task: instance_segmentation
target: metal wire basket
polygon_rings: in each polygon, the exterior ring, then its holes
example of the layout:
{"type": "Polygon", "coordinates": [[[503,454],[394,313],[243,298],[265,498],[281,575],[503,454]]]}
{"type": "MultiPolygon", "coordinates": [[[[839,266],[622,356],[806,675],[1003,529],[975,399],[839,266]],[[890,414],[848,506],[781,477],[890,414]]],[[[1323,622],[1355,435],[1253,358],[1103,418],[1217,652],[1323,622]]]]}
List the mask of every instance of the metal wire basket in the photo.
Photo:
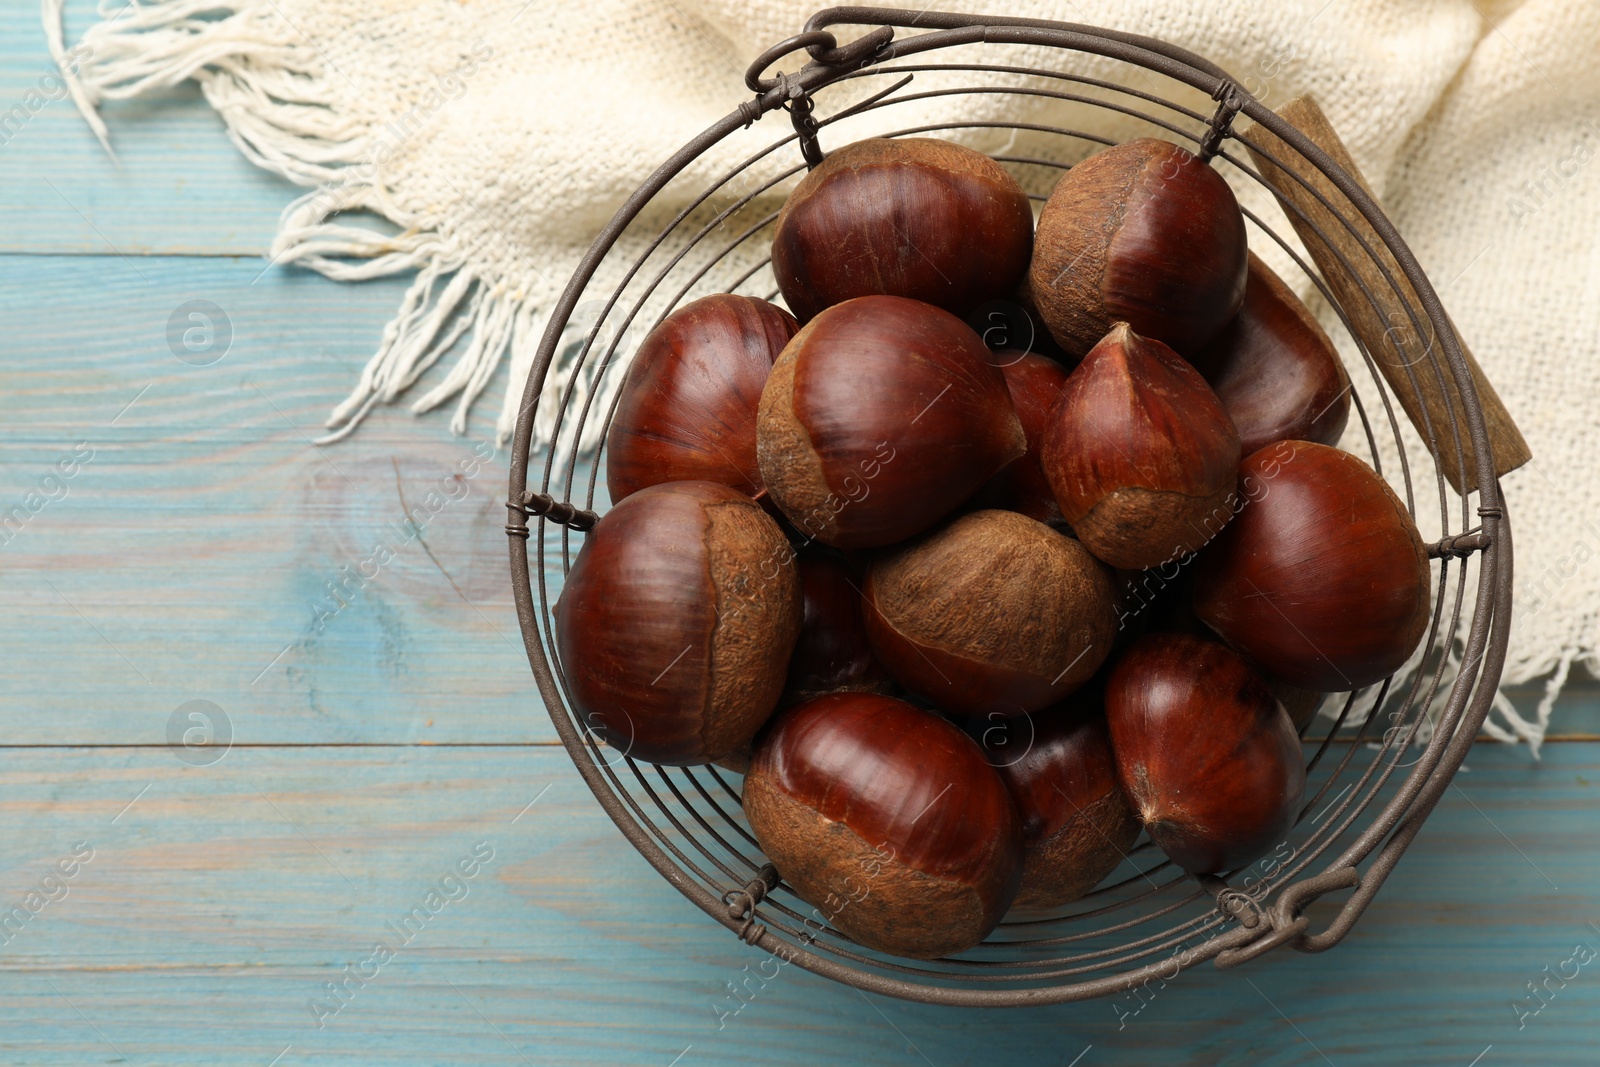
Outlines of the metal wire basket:
{"type": "MultiPolygon", "coordinates": [[[[1428,279],[1376,203],[1336,162],[1217,67],[1182,49],[1148,38],[1065,23],[842,7],[818,13],[804,31],[759,56],[746,78],[754,95],[662,163],[595,239],[552,314],[527,380],[512,456],[508,523],[515,601],[533,673],[557,731],[584,780],[631,844],[675,887],[724,927],[763,953],[862,989],[932,1003],[998,1007],[1072,1001],[1125,992],[1206,961],[1230,968],[1284,944],[1305,952],[1325,951],[1347,936],[1452,780],[1488,712],[1501,673],[1510,620],[1511,540],[1479,399],[1462,350],[1428,279]],[[618,360],[626,330],[706,291],[740,291],[775,298],[775,286],[752,292],[761,264],[728,276],[729,252],[769,238],[776,213],[759,204],[763,193],[822,158],[818,135],[834,121],[952,92],[1061,98],[1148,121],[1164,136],[1262,180],[1233,142],[1258,148],[1232,127],[1235,114],[1245,115],[1303,157],[1339,189],[1387,246],[1416,299],[1388,277],[1414,325],[1438,338],[1415,369],[1454,391],[1464,416],[1427,432],[1444,536],[1429,549],[1438,561],[1434,608],[1421,666],[1401,685],[1392,679],[1348,695],[1308,762],[1308,797],[1292,836],[1268,867],[1195,878],[1174,868],[1146,841],[1102,887],[1054,916],[1005,922],[982,945],[958,958],[921,962],[887,957],[854,943],[789,891],[766,861],[742,817],[737,777],[713,767],[671,768],[637,764],[588,733],[568,700],[554,648],[550,580],[570,567],[573,537],[595,524],[596,467],[576,445],[596,418],[607,427],[616,405],[586,385],[618,360]],[[904,62],[937,50],[980,42],[1088,53],[1186,85],[1224,103],[1210,116],[1116,81],[991,62],[904,62]],[[711,148],[780,107],[795,127],[707,187],[663,223],[652,202],[711,148]],[[1470,495],[1448,487],[1440,460],[1444,448],[1475,457],[1478,527],[1472,528],[1470,495]],[[929,70],[985,79],[982,85],[904,93],[910,76],[929,70]],[[1476,600],[1453,680],[1445,677],[1464,608],[1468,567],[1478,567],[1476,600]],[[623,243],[638,251],[615,291],[589,292],[604,263],[615,277],[623,243]],[[558,447],[532,454],[536,411],[552,414],[558,447]],[[793,161],[770,180],[754,183],[746,175],[757,160],[793,161]],[[796,73],[767,77],[766,69],[804,49],[811,61],[796,73]],[[597,311],[578,345],[565,343],[579,306],[597,311]],[[1318,909],[1325,923],[1314,933],[1305,908],[1332,892],[1347,895],[1318,909]],[[841,46],[827,26],[878,26],[841,46]],[[1442,708],[1425,745],[1414,745],[1430,704],[1442,708]],[[838,112],[819,118],[832,93],[854,97],[838,112]],[[551,371],[560,360],[571,369],[563,381],[551,371]]],[[[1024,129],[1078,146],[1111,141],[1092,133],[1036,123],[947,123],[890,132],[889,137],[975,126],[1024,129]]],[[[1066,165],[1049,159],[995,154],[1041,200],[1066,165]]],[[[1350,319],[1321,276],[1257,216],[1249,220],[1290,255],[1350,328],[1350,319]]],[[[1396,439],[1400,426],[1371,351],[1352,333],[1396,439]]],[[[1414,517],[1418,498],[1402,446],[1399,473],[1414,517]]],[[[1356,409],[1377,466],[1374,421],[1358,401],[1356,409]]]]}

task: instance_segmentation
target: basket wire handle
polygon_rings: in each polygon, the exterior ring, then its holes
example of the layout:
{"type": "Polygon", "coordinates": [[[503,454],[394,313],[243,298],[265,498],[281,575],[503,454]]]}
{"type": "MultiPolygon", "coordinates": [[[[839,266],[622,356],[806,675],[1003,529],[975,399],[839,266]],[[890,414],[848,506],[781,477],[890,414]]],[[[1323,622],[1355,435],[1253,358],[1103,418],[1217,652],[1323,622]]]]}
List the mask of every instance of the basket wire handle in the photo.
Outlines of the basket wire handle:
{"type": "Polygon", "coordinates": [[[759,96],[764,96],[780,85],[781,75],[767,79],[762,76],[765,69],[777,61],[803,48],[807,50],[815,65],[836,68],[851,68],[868,65],[893,40],[893,27],[882,26],[843,46],[839,45],[834,34],[826,30],[813,30],[790,37],[762,53],[746,71],[745,82],[748,89],[759,96]]]}
{"type": "MultiPolygon", "coordinates": [[[[1220,970],[1230,969],[1266,953],[1281,944],[1290,943],[1300,949],[1311,920],[1299,912],[1316,899],[1335,890],[1359,887],[1361,881],[1359,873],[1353,866],[1337,867],[1288,886],[1270,909],[1261,909],[1252,898],[1216,879],[1210,879],[1222,886],[1217,892],[1218,908],[1225,914],[1238,918],[1243,926],[1261,931],[1255,939],[1241,946],[1226,948],[1215,957],[1214,966],[1220,970]]],[[[1205,878],[1201,883],[1211,889],[1205,878]]]]}
{"type": "Polygon", "coordinates": [[[808,169],[813,169],[823,161],[824,155],[817,139],[819,124],[813,113],[814,105],[800,73],[828,67],[833,72],[843,72],[871,65],[893,40],[894,30],[884,25],[841,47],[831,32],[816,29],[793,36],[762,53],[746,71],[745,83],[757,98],[740,104],[739,114],[747,128],[773,105],[767,97],[776,95],[776,104],[789,112],[808,169]],[[772,77],[762,77],[765,69],[781,59],[804,48],[812,61],[794,75],[781,71],[772,77]]]}

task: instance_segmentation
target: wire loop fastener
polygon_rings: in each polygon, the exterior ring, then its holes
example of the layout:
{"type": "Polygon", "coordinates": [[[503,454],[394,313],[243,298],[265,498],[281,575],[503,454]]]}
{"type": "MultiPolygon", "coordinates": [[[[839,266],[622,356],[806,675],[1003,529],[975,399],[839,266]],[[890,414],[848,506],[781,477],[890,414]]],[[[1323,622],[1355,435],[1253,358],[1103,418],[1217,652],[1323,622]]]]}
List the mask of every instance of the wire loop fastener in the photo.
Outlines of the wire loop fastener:
{"type": "Polygon", "coordinates": [[[778,883],[779,875],[774,866],[769,863],[762,866],[751,880],[745,883],[742,888],[725,892],[721,899],[727,907],[729,920],[742,923],[735,932],[740,939],[751,945],[755,945],[766,932],[766,927],[755,922],[755,908],[778,883]]]}
{"type": "Polygon", "coordinates": [[[519,501],[508,501],[506,506],[514,515],[506,527],[508,535],[524,538],[529,537],[526,523],[518,520],[523,516],[543,517],[552,522],[580,532],[591,530],[600,518],[596,512],[578,507],[570,502],[557,500],[549,494],[525,491],[519,501]]]}
{"type": "Polygon", "coordinates": [[[1228,885],[1226,881],[1214,875],[1195,875],[1197,883],[1214,897],[1217,911],[1225,917],[1238,920],[1244,927],[1253,929],[1260,923],[1263,913],[1256,901],[1247,894],[1228,885]]]}
{"type": "Polygon", "coordinates": [[[792,124],[799,138],[799,144],[808,169],[813,169],[823,161],[824,156],[817,139],[818,124],[813,113],[813,101],[799,82],[791,79],[788,74],[779,73],[778,81],[787,102],[782,106],[789,112],[792,124]]]}
{"type": "Polygon", "coordinates": [[[1199,145],[1198,156],[1202,162],[1209,163],[1219,151],[1223,140],[1231,134],[1231,127],[1244,102],[1243,90],[1232,81],[1222,80],[1211,97],[1220,102],[1209,123],[1207,132],[1199,145]]]}
{"type": "Polygon", "coordinates": [[[1460,534],[1447,536],[1427,546],[1427,554],[1429,559],[1448,558],[1464,558],[1489,546],[1493,542],[1481,526],[1460,534]]]}

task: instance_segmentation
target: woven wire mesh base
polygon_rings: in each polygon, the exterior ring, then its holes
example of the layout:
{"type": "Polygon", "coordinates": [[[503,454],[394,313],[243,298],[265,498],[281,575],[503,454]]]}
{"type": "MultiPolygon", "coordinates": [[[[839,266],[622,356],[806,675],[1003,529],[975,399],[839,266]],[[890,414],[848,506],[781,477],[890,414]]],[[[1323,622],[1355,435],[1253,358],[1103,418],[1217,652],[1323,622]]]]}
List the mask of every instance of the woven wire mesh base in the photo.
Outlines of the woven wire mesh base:
{"type": "MultiPolygon", "coordinates": [[[[870,991],[933,1003],[1004,1006],[1089,999],[1164,980],[1207,959],[1228,968],[1284,944],[1309,953],[1333,947],[1352,929],[1444,791],[1478,732],[1499,683],[1510,619],[1511,543],[1484,423],[1465,361],[1433,288],[1389,221],[1356,181],[1219,68],[1172,45],[1131,35],[1062,23],[842,7],[818,13],[801,34],[759,56],[748,79],[756,95],[683,147],[634,193],[595,241],[555,308],[528,378],[514,444],[508,506],[514,593],[533,672],[555,727],[581,774],[624,835],[667,880],[718,922],[764,954],[870,991]],[[1443,537],[1430,548],[1437,562],[1433,614],[1419,669],[1345,696],[1324,740],[1308,748],[1308,797],[1288,841],[1250,868],[1219,877],[1186,875],[1141,837],[1120,869],[1090,895],[1050,914],[1010,916],[983,945],[956,958],[925,962],[896,959],[859,946],[781,883],[742,819],[738,776],[714,767],[670,768],[641,764],[597,742],[573,711],[554,652],[552,584],[571,566],[575,536],[594,525],[598,463],[581,458],[580,439],[610,426],[626,344],[682,303],[719,290],[775,299],[768,262],[745,263],[749,248],[768,244],[777,213],[771,192],[821,158],[818,141],[834,124],[917,100],[960,94],[996,94],[1107,109],[1259,182],[1232,121],[1242,114],[1283,140],[1343,192],[1394,255],[1418,300],[1387,277],[1418,335],[1438,338],[1410,372],[1430,376],[1459,397],[1465,419],[1419,429],[1433,459],[1431,478],[1412,469],[1400,444],[1398,478],[1411,513],[1436,489],[1443,537]],[[1148,71],[1221,102],[1211,115],[1119,81],[996,62],[907,62],[913,57],[977,42],[1087,53],[1115,61],[1129,76],[1148,71]],[[694,193],[684,182],[706,152],[781,107],[794,127],[694,193]],[[1476,448],[1478,500],[1450,489],[1438,460],[1444,448],[1461,453],[1466,439],[1476,448]],[[552,411],[555,446],[533,455],[534,423],[539,410],[552,411]],[[1478,579],[1465,643],[1452,658],[1473,565],[1478,579]],[[811,61],[797,73],[766,77],[766,69],[805,48],[811,61]],[[935,73],[972,82],[912,91],[915,77],[935,73]],[[879,27],[841,46],[827,26],[879,27]],[[1332,892],[1344,896],[1319,909],[1319,933],[1303,909],[1332,892]],[[666,189],[687,205],[669,216],[654,203],[666,189]],[[1418,741],[1429,707],[1443,704],[1425,746],[1418,741]],[[622,279],[614,289],[593,284],[601,273],[622,279]],[[891,26],[917,31],[898,40],[891,26]]],[[[1325,280],[1255,213],[1245,212],[1256,231],[1280,247],[1335,309],[1360,354],[1382,413],[1355,404],[1371,463],[1383,474],[1376,434],[1401,435],[1393,397],[1325,280]]],[[[987,121],[929,124],[875,134],[900,136],[989,128],[1060,141],[1065,158],[1114,141],[1094,132],[1034,123],[987,121]]],[[[1067,163],[1001,152],[993,154],[1041,202],[1067,163]]]]}

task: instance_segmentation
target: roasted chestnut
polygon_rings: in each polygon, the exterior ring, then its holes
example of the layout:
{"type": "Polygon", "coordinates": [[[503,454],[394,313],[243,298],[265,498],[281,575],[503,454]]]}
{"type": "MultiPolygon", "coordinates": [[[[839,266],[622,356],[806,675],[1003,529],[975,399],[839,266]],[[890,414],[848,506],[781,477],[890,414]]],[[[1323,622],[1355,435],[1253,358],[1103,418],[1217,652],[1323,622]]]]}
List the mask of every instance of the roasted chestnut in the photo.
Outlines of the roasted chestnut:
{"type": "Polygon", "coordinates": [[[772,246],[772,267],[786,304],[804,322],[827,307],[862,295],[894,295],[927,302],[963,316],[985,301],[1009,296],[1028,267],[1034,221],[1029,200],[1018,182],[989,157],[959,145],[933,138],[866,139],[833,151],[799,183],[781,210],[772,246]]]}
{"type": "Polygon", "coordinates": [[[989,352],[965,322],[931,305],[895,296],[867,296],[837,304],[816,316],[789,342],[763,389],[758,416],[757,452],[761,474],[772,499],[801,533],[843,549],[887,545],[923,531],[956,507],[1001,468],[1026,452],[1026,440],[1000,369],[989,362],[989,352]]]}
{"type": "Polygon", "coordinates": [[[1192,362],[1210,384],[1239,433],[1243,456],[1279,440],[1296,439],[1336,445],[1342,435],[1351,405],[1349,378],[1335,347],[1309,310],[1280,278],[1252,252],[1243,306],[1238,314],[1192,362]]]}
{"type": "Polygon", "coordinates": [[[1013,510],[1046,524],[1063,525],[1064,519],[1041,463],[1043,439],[1067,378],[1067,371],[1059,363],[1038,354],[1002,349],[992,359],[1001,366],[1015,410],[1024,432],[1028,452],[999,472],[977,495],[974,502],[980,506],[1013,510]]]}
{"type": "Polygon", "coordinates": [[[1058,182],[1041,213],[1029,275],[1032,294],[1051,333],[1068,353],[1081,356],[1097,343],[1116,322],[1125,321],[1140,334],[1161,341],[1186,357],[1197,354],[1241,308],[1246,284],[1247,250],[1244,220],[1235,197],[1225,180],[1196,156],[1169,142],[1144,138],[1109,148],[1072,167],[1058,182]]]}
{"type": "Polygon", "coordinates": [[[756,458],[756,413],[761,393],[774,361],[799,327],[791,315],[767,301],[731,294],[719,294],[702,298],[673,312],[645,338],[632,361],[606,441],[607,483],[613,503],[648,485],[681,480],[706,480],[728,485],[754,497],[762,489],[756,458]]]}
{"type": "Polygon", "coordinates": [[[779,713],[759,739],[742,790],[743,806],[755,837],[786,883],[829,922],[864,946],[898,955],[931,960],[976,946],[997,924],[1015,896],[1022,867],[1023,844],[1018,814],[1005,786],[976,743],[949,722],[889,696],[841,693],[819,697],[779,713]]]}
{"type": "Polygon", "coordinates": [[[1023,876],[1014,907],[1044,909],[1070,903],[1089,892],[1121,863],[1139,834],[1140,824],[1120,786],[1097,687],[1086,687],[1062,705],[1022,718],[990,720],[982,729],[980,742],[1012,794],[1021,818],[1025,847],[1023,876]]]}
{"type": "Polygon", "coordinates": [[[794,703],[837,691],[888,692],[893,684],[872,651],[863,620],[864,599],[861,588],[864,577],[853,572],[839,553],[822,546],[810,546],[799,555],[798,566],[804,618],[791,656],[784,701],[794,703]]]}
{"type": "Polygon", "coordinates": [[[1111,580],[1103,569],[1079,543],[1028,517],[999,509],[965,514],[944,527],[879,555],[868,569],[866,629],[880,661],[899,683],[952,715],[996,711],[1021,715],[1055,703],[1091,678],[1110,653],[1116,629],[1111,580]]]}
{"type": "Polygon", "coordinates": [[[1196,561],[1194,608],[1201,620],[1273,679],[1320,692],[1350,691],[1379,681],[1402,666],[1419,643],[1430,618],[1430,575],[1426,549],[1406,508],[1386,483],[1361,460],[1336,448],[1310,442],[1281,441],[1255,452],[1239,464],[1240,494],[1246,505],[1196,561]]]}
{"type": "Polygon", "coordinates": [[[1296,728],[1264,682],[1238,655],[1216,642],[1181,634],[1150,634],[1134,643],[1112,669],[1106,687],[1105,710],[1120,780],[1149,837],[1178,866],[1193,873],[1219,873],[1243,867],[1285,840],[1304,798],[1305,776],[1296,728]]]}
{"type": "Polygon", "coordinates": [[[555,608],[556,638],[562,674],[575,707],[597,737],[637,759],[662,764],[699,764],[724,758],[743,750],[776,706],[801,620],[801,603],[792,550],[772,518],[736,489],[702,480],[648,486],[615,505],[586,536],[555,608]]]}
{"type": "Polygon", "coordinates": [[[1239,455],[1238,434],[1200,374],[1161,342],[1141,336],[1119,322],[1068,377],[1044,438],[1042,465],[1063,514],[1084,546],[1099,559],[1121,569],[1143,569],[1172,561],[1199,548],[1229,520],[1239,455]]]}

